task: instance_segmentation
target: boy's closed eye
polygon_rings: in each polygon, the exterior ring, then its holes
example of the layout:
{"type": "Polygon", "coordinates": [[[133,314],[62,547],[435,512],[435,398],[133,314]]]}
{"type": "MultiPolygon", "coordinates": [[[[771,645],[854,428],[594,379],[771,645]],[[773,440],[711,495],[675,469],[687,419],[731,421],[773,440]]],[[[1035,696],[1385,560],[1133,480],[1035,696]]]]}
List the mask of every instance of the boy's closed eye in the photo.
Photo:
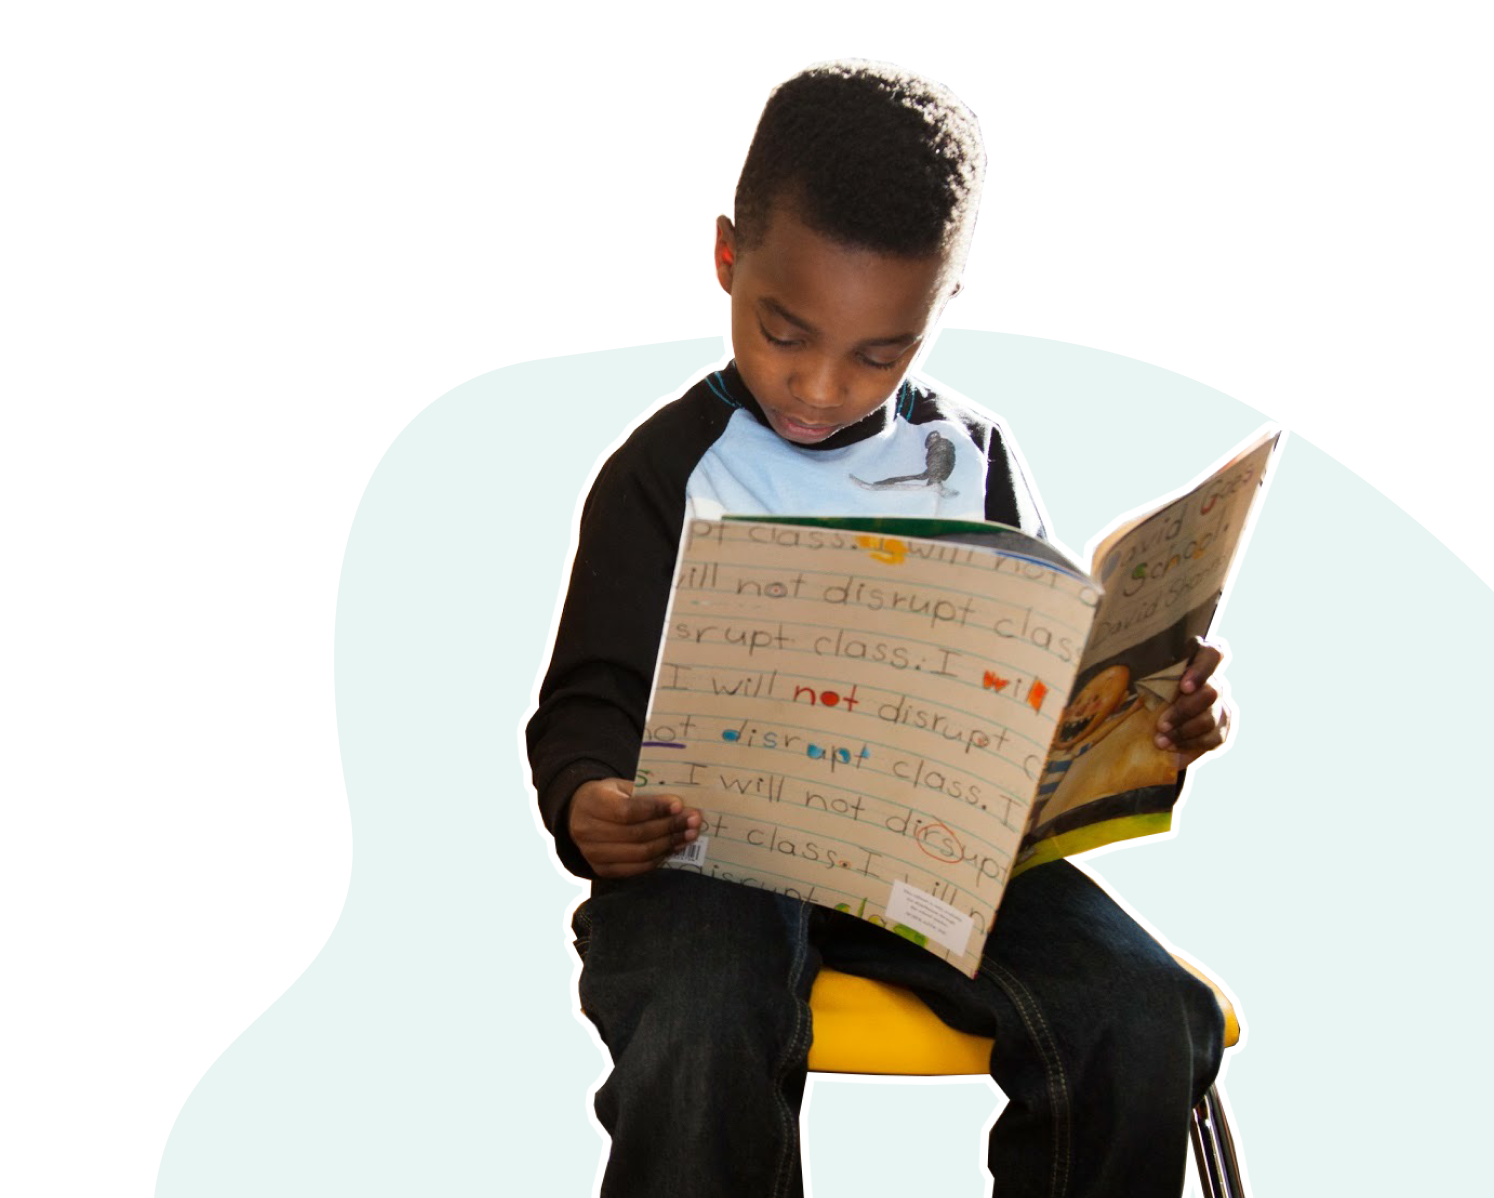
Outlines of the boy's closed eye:
{"type": "MultiPolygon", "coordinates": [[[[857,352],[856,359],[862,365],[878,370],[889,371],[897,369],[901,366],[908,351],[914,347],[909,346],[890,360],[884,360],[862,352],[857,352]]],[[[776,335],[764,324],[759,320],[759,328],[763,337],[770,345],[782,349],[797,349],[805,343],[802,338],[785,337],[776,335]]]]}

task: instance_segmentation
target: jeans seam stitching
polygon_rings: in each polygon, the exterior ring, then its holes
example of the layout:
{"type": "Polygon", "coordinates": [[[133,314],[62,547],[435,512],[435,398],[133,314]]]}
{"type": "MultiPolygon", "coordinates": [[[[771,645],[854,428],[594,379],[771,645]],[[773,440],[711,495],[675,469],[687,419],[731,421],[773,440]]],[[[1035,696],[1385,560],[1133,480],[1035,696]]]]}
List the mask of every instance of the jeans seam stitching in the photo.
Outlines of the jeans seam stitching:
{"type": "Polygon", "coordinates": [[[1067,1193],[1071,1136],[1069,1088],[1056,1042],[1038,1003],[1027,988],[1011,973],[993,962],[982,960],[979,970],[991,977],[1013,1002],[1042,1058],[1051,1102],[1054,1108],[1055,1145],[1050,1192],[1054,1198],[1060,1198],[1067,1193]]]}
{"type": "Polygon", "coordinates": [[[809,1022],[805,1017],[806,1006],[798,1000],[797,986],[807,951],[807,927],[808,907],[801,904],[797,918],[794,955],[788,977],[790,995],[794,1002],[794,1029],[775,1071],[774,1098],[779,1110],[782,1150],[775,1176],[771,1198],[776,1198],[784,1193],[787,1182],[787,1172],[794,1155],[792,1151],[795,1136],[791,1130],[792,1116],[783,1093],[783,1083],[789,1062],[797,1057],[801,1041],[805,1040],[809,1032],[809,1022]]]}

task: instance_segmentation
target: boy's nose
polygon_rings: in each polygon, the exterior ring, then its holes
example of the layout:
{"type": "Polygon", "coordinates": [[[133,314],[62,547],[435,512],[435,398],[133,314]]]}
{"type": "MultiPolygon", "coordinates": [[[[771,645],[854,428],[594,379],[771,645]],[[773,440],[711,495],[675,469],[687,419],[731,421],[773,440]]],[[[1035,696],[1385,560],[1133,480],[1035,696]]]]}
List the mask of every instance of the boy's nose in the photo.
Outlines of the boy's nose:
{"type": "Polygon", "coordinates": [[[794,398],[809,408],[832,408],[839,405],[842,387],[838,372],[831,361],[822,359],[807,361],[789,378],[789,389],[794,398]]]}

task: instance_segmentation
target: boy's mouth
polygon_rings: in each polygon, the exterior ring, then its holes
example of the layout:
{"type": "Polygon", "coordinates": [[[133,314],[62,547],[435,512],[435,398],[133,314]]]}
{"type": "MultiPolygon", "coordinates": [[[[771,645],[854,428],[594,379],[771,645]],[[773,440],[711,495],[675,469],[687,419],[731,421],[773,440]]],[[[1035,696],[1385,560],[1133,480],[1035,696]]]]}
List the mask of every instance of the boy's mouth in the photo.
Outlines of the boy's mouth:
{"type": "Polygon", "coordinates": [[[782,412],[773,412],[777,432],[788,440],[804,443],[811,443],[826,439],[842,426],[835,423],[805,423],[788,416],[782,412]]]}

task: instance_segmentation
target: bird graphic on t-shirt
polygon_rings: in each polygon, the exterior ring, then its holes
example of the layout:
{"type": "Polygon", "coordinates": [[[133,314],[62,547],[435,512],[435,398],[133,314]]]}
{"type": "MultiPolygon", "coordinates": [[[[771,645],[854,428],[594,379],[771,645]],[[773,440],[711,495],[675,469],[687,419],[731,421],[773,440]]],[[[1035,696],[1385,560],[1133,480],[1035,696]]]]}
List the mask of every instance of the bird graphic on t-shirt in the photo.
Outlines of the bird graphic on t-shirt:
{"type": "Polygon", "coordinates": [[[947,497],[959,495],[957,491],[946,486],[945,482],[951,477],[955,464],[955,445],[936,430],[930,432],[925,440],[926,452],[926,463],[924,471],[918,474],[891,477],[876,481],[865,481],[851,474],[852,481],[866,489],[899,489],[936,488],[941,496],[947,497]]]}

